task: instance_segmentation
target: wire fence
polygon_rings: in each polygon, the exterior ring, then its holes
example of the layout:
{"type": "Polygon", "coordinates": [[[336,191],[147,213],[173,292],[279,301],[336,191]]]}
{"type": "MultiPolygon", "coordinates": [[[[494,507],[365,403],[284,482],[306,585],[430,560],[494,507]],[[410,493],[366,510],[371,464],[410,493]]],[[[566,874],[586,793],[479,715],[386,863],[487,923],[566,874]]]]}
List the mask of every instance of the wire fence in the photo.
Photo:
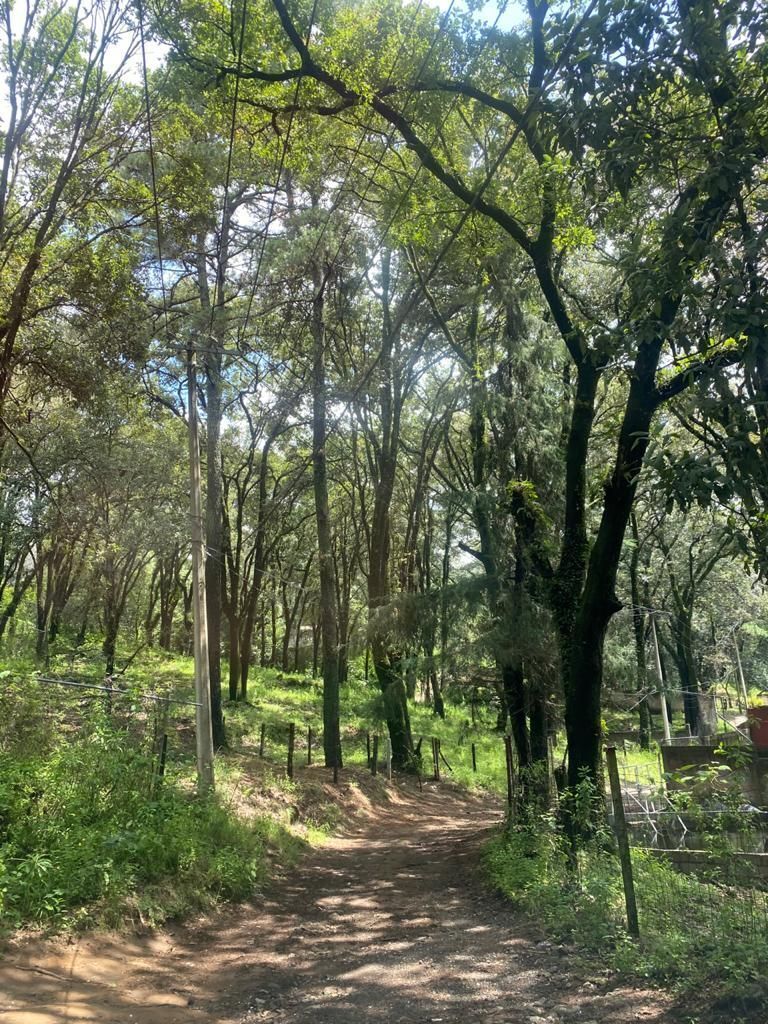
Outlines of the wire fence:
{"type": "Polygon", "coordinates": [[[143,691],[122,681],[107,678],[103,684],[38,675],[20,676],[9,674],[0,679],[0,753],[12,752],[17,756],[44,756],[65,742],[85,742],[96,733],[107,729],[117,731],[129,741],[131,747],[148,758],[148,790],[154,792],[165,774],[169,759],[182,759],[194,736],[194,710],[197,703],[160,693],[143,691]]]}
{"type": "Polygon", "coordinates": [[[615,749],[606,750],[611,801],[609,818],[616,835],[621,875],[629,931],[641,935],[644,928],[661,935],[700,929],[702,934],[726,943],[747,941],[765,945],[768,926],[768,813],[747,805],[726,807],[715,794],[709,804],[690,800],[686,794],[677,803],[659,787],[647,790],[621,777],[615,749]]]}
{"type": "MultiPolygon", "coordinates": [[[[194,753],[196,702],[164,692],[147,691],[121,676],[97,682],[37,674],[7,674],[0,678],[0,753],[10,751],[37,757],[49,753],[59,744],[86,739],[91,732],[106,727],[120,731],[135,749],[151,757],[153,784],[165,774],[166,765],[175,763],[189,769],[194,753]]],[[[250,718],[244,751],[282,768],[290,779],[302,765],[318,767],[324,761],[324,735],[299,708],[294,722],[249,708],[256,713],[256,723],[250,718]]],[[[336,780],[342,765],[367,769],[372,775],[392,779],[393,770],[392,751],[385,725],[380,730],[347,724],[340,729],[341,765],[328,768],[336,780]]],[[[506,772],[509,806],[515,806],[519,789],[516,757],[510,737],[499,736],[498,746],[480,751],[479,746],[469,735],[461,735],[456,742],[471,756],[471,773],[479,780],[490,769],[506,772]]],[[[420,784],[430,779],[439,780],[453,777],[456,751],[444,751],[442,738],[426,735],[418,738],[412,768],[420,784]]]]}
{"type": "MultiPolygon", "coordinates": [[[[683,808],[664,792],[661,770],[653,757],[637,760],[629,752],[614,765],[639,927],[657,934],[696,930],[719,942],[747,941],[766,944],[768,927],[768,812],[736,808],[683,808]]],[[[92,729],[119,729],[147,759],[147,793],[156,793],[171,761],[190,768],[194,747],[194,702],[159,692],[143,692],[120,679],[95,683],[37,675],[0,678],[0,753],[10,750],[38,755],[64,742],[87,741],[92,729]]],[[[251,727],[249,752],[280,768],[292,779],[299,768],[324,767],[323,732],[310,723],[274,719],[265,714],[251,727]]],[[[341,733],[342,763],[365,768],[375,777],[392,778],[392,752],[386,732],[347,725],[341,733]]],[[[443,748],[444,739],[426,735],[417,741],[419,783],[453,777],[458,749],[443,748]]],[[[517,816],[525,780],[519,769],[511,736],[499,736],[497,745],[483,748],[482,758],[503,764],[511,821],[517,816]]],[[[470,735],[459,741],[470,755],[472,772],[477,774],[481,753],[470,735]]],[[[620,861],[612,860],[613,883],[618,884],[620,861]]],[[[339,766],[326,769],[335,782],[340,779],[339,766]]],[[[615,799],[611,822],[617,826],[615,799]]]]}

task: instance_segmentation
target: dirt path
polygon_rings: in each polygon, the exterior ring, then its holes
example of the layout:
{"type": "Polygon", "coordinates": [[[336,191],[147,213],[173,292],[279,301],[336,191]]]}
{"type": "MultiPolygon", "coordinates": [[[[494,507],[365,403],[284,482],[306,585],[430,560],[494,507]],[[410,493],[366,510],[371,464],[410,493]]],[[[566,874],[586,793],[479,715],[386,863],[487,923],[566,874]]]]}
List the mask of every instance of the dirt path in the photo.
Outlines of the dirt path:
{"type": "Polygon", "coordinates": [[[500,813],[498,805],[447,790],[426,791],[422,794],[396,790],[388,807],[378,807],[344,835],[311,854],[298,870],[275,884],[260,902],[151,937],[109,938],[94,936],[66,945],[34,943],[9,950],[0,967],[0,1024],[58,1024],[77,1021],[99,1024],[327,1024],[425,1024],[432,1021],[447,1024],[558,1024],[562,1021],[664,1024],[680,1021],[660,994],[629,989],[576,963],[567,951],[545,942],[502,901],[483,889],[477,874],[477,854],[483,838],[500,813]]]}

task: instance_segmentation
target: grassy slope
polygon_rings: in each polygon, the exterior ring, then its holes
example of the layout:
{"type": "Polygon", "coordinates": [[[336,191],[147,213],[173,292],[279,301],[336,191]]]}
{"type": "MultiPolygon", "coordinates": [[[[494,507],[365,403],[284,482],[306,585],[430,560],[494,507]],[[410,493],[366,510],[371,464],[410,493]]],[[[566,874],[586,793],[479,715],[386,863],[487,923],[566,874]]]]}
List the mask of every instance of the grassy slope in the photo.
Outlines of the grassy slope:
{"type": "MultiPolygon", "coordinates": [[[[191,659],[169,658],[149,652],[132,664],[107,714],[105,695],[33,681],[31,663],[4,663],[0,692],[0,924],[7,929],[29,924],[58,927],[154,923],[251,894],[275,867],[290,863],[350,811],[322,767],[321,725],[322,696],[319,684],[269,671],[255,672],[251,685],[253,703],[225,705],[230,748],[217,757],[217,795],[204,801],[194,797],[193,707],[175,703],[166,723],[156,705],[138,696],[151,691],[189,700],[192,692],[191,659]],[[287,725],[296,723],[296,765],[306,764],[307,727],[314,728],[314,770],[291,783],[285,776],[287,725]],[[157,765],[156,732],[169,734],[166,773],[161,787],[152,787],[157,765]],[[266,760],[257,757],[261,723],[267,728],[266,760]]],[[[424,736],[423,752],[429,753],[431,735],[439,736],[453,771],[444,775],[468,786],[504,787],[503,741],[487,728],[470,729],[468,709],[449,707],[445,723],[418,705],[413,710],[414,734],[424,736]],[[472,773],[471,741],[477,742],[478,773],[472,773]]],[[[358,679],[345,689],[343,727],[344,779],[374,801],[382,784],[367,777],[365,731],[384,733],[373,688],[358,679]]],[[[86,657],[77,663],[51,663],[50,676],[102,683],[100,661],[86,657]]]]}

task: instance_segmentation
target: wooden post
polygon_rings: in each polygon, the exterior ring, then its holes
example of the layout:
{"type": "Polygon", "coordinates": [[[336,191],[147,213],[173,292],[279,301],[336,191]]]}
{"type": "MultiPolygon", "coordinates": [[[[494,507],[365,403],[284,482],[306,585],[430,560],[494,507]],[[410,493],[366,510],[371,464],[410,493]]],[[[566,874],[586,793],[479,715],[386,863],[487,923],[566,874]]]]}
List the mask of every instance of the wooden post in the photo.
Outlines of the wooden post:
{"type": "Polygon", "coordinates": [[[617,763],[615,747],[607,747],[605,751],[614,813],[614,824],[618,845],[621,867],[627,917],[627,927],[630,934],[639,938],[640,933],[628,835],[617,763]]]}
{"type": "Polygon", "coordinates": [[[289,725],[287,761],[287,775],[291,780],[293,777],[293,763],[295,739],[295,725],[292,721],[289,725]]]}
{"type": "Polygon", "coordinates": [[[373,776],[377,776],[378,764],[378,751],[379,737],[376,733],[373,738],[373,743],[371,763],[370,768],[373,776]]]}
{"type": "Polygon", "coordinates": [[[311,766],[312,760],[312,741],[313,735],[311,725],[307,731],[307,766],[311,766]]]}
{"type": "Polygon", "coordinates": [[[207,614],[205,586],[205,544],[203,523],[201,475],[197,409],[196,353],[191,344],[187,351],[187,397],[191,527],[195,688],[196,714],[196,748],[198,787],[201,793],[214,789],[214,759],[211,712],[207,614]]]}
{"type": "Polygon", "coordinates": [[[370,731],[366,731],[367,766],[370,770],[371,764],[371,736],[370,731]]]}
{"type": "Polygon", "coordinates": [[[471,744],[472,766],[473,772],[477,772],[476,746],[474,742],[471,744]]]}
{"type": "Polygon", "coordinates": [[[161,705],[155,705],[153,748],[152,775],[150,792],[153,796],[159,789],[164,775],[167,749],[167,735],[169,715],[169,707],[168,700],[163,700],[161,705]]]}
{"type": "Polygon", "coordinates": [[[512,739],[510,735],[505,735],[504,740],[507,778],[507,790],[508,806],[511,812],[514,801],[514,769],[512,745],[512,739]]]}
{"type": "Polygon", "coordinates": [[[164,776],[165,772],[167,749],[168,736],[165,732],[162,736],[158,769],[158,780],[162,780],[164,776]]]}
{"type": "Polygon", "coordinates": [[[266,728],[265,723],[261,722],[260,733],[259,757],[263,759],[264,757],[265,746],[266,728]]]}
{"type": "Polygon", "coordinates": [[[651,612],[650,617],[654,643],[655,665],[659,688],[661,709],[665,742],[670,742],[671,738],[671,733],[666,698],[666,689],[663,677],[658,637],[656,628],[655,617],[655,612],[651,612]]]}
{"type": "Polygon", "coordinates": [[[386,771],[387,779],[391,781],[392,777],[392,754],[391,741],[389,735],[386,738],[386,771]]]}
{"type": "Polygon", "coordinates": [[[435,781],[440,781],[439,751],[437,738],[433,737],[431,741],[432,745],[433,763],[434,769],[433,776],[435,781]]]}

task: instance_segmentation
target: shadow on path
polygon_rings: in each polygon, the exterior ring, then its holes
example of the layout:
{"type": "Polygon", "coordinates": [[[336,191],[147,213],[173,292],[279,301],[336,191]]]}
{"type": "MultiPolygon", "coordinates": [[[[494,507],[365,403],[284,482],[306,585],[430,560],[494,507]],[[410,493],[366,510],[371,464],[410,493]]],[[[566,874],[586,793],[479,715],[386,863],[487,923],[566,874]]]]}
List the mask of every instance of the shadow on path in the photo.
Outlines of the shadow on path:
{"type": "Polygon", "coordinates": [[[66,1020],[118,1024],[255,1024],[262,1021],[278,1024],[424,1024],[438,1021],[447,1024],[558,1024],[562,1021],[665,1024],[684,1019],[669,1015],[669,1003],[661,994],[619,986],[605,973],[596,978],[566,950],[546,941],[508,905],[480,885],[477,859],[483,841],[502,814],[498,804],[445,787],[421,792],[393,786],[390,805],[375,808],[361,824],[311,854],[295,872],[275,884],[258,902],[154,936],[120,939],[92,936],[68,947],[24,946],[0,966],[0,1024],[61,1024],[66,1020]]]}

